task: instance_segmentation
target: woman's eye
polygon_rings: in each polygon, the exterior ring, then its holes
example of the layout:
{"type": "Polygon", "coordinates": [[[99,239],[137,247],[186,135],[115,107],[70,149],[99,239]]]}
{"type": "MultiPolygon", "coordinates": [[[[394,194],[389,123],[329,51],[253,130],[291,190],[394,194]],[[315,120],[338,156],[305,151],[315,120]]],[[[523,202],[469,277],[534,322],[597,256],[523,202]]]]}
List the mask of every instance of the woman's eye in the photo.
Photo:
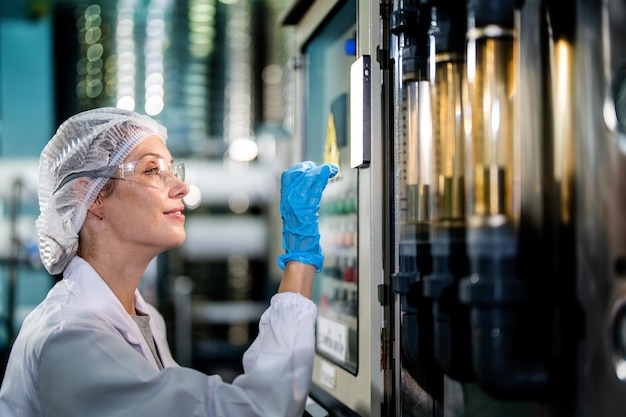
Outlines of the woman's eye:
{"type": "Polygon", "coordinates": [[[146,168],[144,172],[148,175],[159,175],[160,171],[158,167],[153,167],[151,168],[146,168]]]}

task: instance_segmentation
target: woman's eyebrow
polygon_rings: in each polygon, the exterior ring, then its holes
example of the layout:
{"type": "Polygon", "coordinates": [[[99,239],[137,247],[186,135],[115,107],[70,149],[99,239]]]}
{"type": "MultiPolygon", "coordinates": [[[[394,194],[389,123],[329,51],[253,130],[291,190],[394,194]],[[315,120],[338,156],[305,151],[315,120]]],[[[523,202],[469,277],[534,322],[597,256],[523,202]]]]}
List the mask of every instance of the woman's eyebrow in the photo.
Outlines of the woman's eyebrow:
{"type": "MultiPolygon", "coordinates": [[[[143,159],[147,157],[154,157],[159,158],[166,159],[162,154],[153,152],[149,152],[142,154],[139,159],[143,159]]],[[[173,158],[171,158],[169,162],[173,162],[173,158]]]]}

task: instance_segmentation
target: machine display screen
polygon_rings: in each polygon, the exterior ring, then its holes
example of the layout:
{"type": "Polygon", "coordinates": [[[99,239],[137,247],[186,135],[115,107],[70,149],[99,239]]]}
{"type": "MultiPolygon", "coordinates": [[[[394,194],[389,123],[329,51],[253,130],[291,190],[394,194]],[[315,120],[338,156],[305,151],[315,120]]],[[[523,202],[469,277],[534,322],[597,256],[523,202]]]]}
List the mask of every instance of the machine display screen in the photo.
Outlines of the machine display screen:
{"type": "Polygon", "coordinates": [[[304,147],[305,159],[319,163],[333,163],[339,166],[339,174],[328,184],[320,208],[320,231],[322,248],[325,259],[323,268],[315,283],[313,298],[319,308],[316,326],[316,350],[319,355],[355,374],[358,366],[357,349],[358,292],[357,247],[357,171],[350,168],[349,136],[349,101],[350,67],[355,60],[356,0],[344,2],[303,48],[305,71],[305,132],[304,147]]]}

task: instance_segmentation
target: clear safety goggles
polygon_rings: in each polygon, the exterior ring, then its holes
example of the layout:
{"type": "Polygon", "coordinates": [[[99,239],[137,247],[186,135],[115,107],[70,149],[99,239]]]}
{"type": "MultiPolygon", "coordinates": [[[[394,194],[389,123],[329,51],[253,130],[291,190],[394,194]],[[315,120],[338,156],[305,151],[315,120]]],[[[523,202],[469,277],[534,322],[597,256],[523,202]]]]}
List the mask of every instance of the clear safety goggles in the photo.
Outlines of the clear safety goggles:
{"type": "Polygon", "coordinates": [[[95,178],[107,178],[127,180],[136,182],[143,185],[155,188],[162,189],[169,187],[174,177],[184,182],[185,178],[185,168],[183,163],[176,164],[167,161],[161,158],[145,158],[135,161],[127,162],[114,166],[109,166],[93,170],[84,171],[71,174],[64,178],[56,189],[55,192],[62,188],[65,184],[74,179],[82,177],[95,178]]]}

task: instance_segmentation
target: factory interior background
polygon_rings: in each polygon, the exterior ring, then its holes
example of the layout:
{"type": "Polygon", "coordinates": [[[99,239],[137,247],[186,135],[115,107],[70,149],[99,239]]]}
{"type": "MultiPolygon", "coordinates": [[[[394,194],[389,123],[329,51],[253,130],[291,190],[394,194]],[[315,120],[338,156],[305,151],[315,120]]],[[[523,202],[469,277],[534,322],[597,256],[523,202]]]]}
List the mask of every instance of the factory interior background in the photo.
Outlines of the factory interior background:
{"type": "Polygon", "coordinates": [[[168,128],[168,146],[176,160],[185,162],[191,191],[187,202],[187,243],[156,258],[141,282],[142,295],[160,309],[168,323],[170,345],[179,363],[231,379],[239,371],[241,355],[256,334],[258,319],[275,289],[280,275],[275,260],[281,249],[278,201],[279,173],[291,163],[290,128],[291,124],[288,50],[289,28],[279,23],[287,0],[2,0],[0,8],[0,368],[4,370],[10,346],[25,316],[42,300],[57,278],[49,275],[39,262],[34,225],[38,213],[37,176],[39,153],[63,120],[77,112],[101,106],[122,107],[152,116],[168,128]]]}
{"type": "Polygon", "coordinates": [[[169,151],[186,166],[186,243],[155,258],[141,281],[140,291],[166,318],[171,349],[178,363],[231,380],[241,371],[241,356],[257,334],[258,321],[281,277],[275,259],[282,251],[279,194],[280,173],[300,158],[339,165],[339,173],[325,190],[319,214],[325,267],[316,278],[312,299],[317,305],[315,356],[307,411],[311,416],[552,417],[625,416],[626,407],[626,163],[626,3],[622,0],[177,0],[0,0],[0,373],[4,369],[10,346],[25,316],[42,300],[58,278],[41,268],[36,241],[38,156],[58,125],[74,113],[97,107],[116,106],[150,115],[167,127],[169,151]]]}

